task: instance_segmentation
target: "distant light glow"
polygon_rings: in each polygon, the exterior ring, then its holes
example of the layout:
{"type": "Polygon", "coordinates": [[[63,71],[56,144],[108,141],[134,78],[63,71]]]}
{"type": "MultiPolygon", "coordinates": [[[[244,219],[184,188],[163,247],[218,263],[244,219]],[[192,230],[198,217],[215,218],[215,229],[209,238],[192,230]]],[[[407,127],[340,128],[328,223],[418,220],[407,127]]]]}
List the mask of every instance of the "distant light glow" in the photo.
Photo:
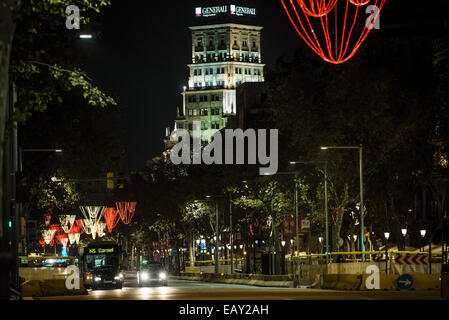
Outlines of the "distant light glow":
{"type": "Polygon", "coordinates": [[[82,39],[91,39],[94,37],[90,34],[81,34],[79,37],[82,39]]]}

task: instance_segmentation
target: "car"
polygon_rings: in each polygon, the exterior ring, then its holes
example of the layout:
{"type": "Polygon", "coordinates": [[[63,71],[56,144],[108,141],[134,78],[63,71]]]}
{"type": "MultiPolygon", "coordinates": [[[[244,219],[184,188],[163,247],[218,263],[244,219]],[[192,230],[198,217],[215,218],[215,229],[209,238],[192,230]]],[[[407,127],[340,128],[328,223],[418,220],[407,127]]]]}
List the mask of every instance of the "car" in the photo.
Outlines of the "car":
{"type": "Polygon", "coordinates": [[[91,287],[93,291],[100,288],[109,288],[122,289],[124,278],[123,274],[116,268],[112,266],[101,266],[97,268],[92,272],[92,278],[91,287]]]}
{"type": "Polygon", "coordinates": [[[167,277],[167,273],[164,268],[162,264],[158,263],[151,263],[146,265],[141,266],[137,274],[137,279],[139,287],[142,287],[146,285],[154,284],[162,286],[168,286],[167,277]]]}

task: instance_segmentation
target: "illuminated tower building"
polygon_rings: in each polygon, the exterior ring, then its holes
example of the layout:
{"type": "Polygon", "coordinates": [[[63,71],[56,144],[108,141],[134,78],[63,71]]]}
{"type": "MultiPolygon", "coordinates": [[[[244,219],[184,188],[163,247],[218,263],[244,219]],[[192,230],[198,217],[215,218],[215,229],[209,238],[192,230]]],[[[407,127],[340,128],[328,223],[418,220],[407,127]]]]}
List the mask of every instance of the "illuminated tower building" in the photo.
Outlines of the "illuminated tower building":
{"type": "MultiPolygon", "coordinates": [[[[182,93],[183,103],[182,109],[178,110],[178,117],[175,123],[175,129],[186,129],[193,137],[194,121],[201,121],[202,142],[210,142],[214,133],[226,127],[229,116],[234,116],[236,112],[236,88],[244,82],[264,82],[264,64],[262,64],[261,47],[261,35],[262,27],[243,24],[229,23],[221,23],[190,27],[192,34],[192,62],[188,65],[190,72],[188,84],[182,93]]],[[[230,15],[236,15],[236,11],[245,14],[255,14],[255,9],[231,6],[210,8],[196,8],[197,15],[213,14],[218,11],[222,12],[229,10],[230,15]]]]}

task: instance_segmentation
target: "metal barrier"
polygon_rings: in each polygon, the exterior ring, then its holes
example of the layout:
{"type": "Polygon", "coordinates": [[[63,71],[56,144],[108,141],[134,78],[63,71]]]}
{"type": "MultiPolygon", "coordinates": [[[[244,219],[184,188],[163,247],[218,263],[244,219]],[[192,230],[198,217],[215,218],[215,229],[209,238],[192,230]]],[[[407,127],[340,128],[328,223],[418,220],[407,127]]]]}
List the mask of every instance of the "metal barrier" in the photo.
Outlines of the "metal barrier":
{"type": "MultiPolygon", "coordinates": [[[[407,255],[427,256],[430,254],[427,252],[397,251],[366,251],[364,252],[335,252],[324,254],[317,254],[303,255],[289,256],[285,259],[288,261],[292,261],[301,263],[305,260],[311,264],[315,261],[326,263],[327,258],[329,263],[346,263],[361,262],[363,261],[362,256],[365,255],[365,262],[374,262],[387,261],[394,260],[394,254],[407,255]]],[[[442,260],[442,255],[433,254],[431,258],[433,263],[440,263],[442,260]]]]}
{"type": "Polygon", "coordinates": [[[26,280],[56,280],[65,279],[68,275],[67,267],[72,265],[76,265],[76,257],[60,257],[38,256],[22,256],[18,258],[20,259],[19,268],[19,277],[26,280]]]}

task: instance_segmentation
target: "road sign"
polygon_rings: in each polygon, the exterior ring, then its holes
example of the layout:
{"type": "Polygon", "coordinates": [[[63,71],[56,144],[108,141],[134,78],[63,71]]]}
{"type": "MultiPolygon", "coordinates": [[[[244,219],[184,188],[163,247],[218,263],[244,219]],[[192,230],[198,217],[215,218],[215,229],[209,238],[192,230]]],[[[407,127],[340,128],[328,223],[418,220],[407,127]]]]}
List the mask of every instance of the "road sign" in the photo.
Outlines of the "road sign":
{"type": "Polygon", "coordinates": [[[310,226],[311,228],[310,221],[309,219],[302,219],[300,223],[301,223],[301,227],[300,229],[301,233],[306,233],[310,232],[310,226]]]}
{"type": "Polygon", "coordinates": [[[426,266],[429,262],[429,258],[427,255],[413,254],[401,254],[397,253],[399,254],[395,254],[395,258],[394,260],[396,264],[402,265],[406,264],[408,265],[415,264],[419,265],[422,264],[426,264],[426,266]]]}
{"type": "Polygon", "coordinates": [[[296,232],[296,222],[295,218],[288,217],[284,219],[283,228],[284,226],[284,235],[294,235],[296,232]]]}
{"type": "Polygon", "coordinates": [[[414,283],[414,281],[413,277],[409,274],[404,274],[400,276],[397,281],[397,288],[400,290],[408,290],[412,288],[414,283]]]}

